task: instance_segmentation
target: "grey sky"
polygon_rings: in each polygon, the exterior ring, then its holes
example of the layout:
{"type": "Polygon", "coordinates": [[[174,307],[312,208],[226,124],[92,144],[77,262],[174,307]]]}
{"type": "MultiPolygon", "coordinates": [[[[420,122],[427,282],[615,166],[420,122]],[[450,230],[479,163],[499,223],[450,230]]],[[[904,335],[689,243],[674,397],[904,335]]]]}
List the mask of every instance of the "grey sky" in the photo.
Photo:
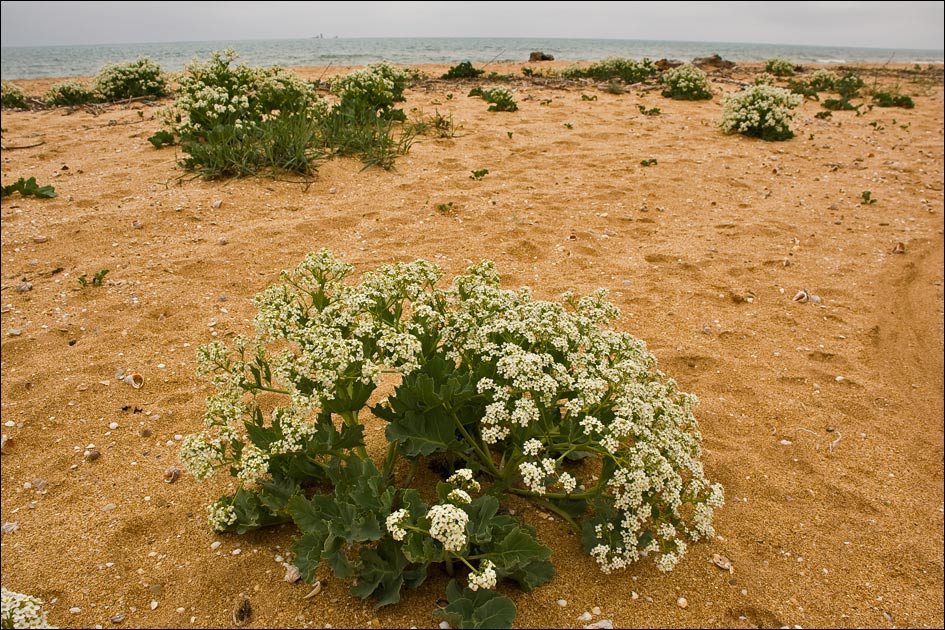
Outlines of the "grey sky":
{"type": "Polygon", "coordinates": [[[0,25],[3,46],[27,46],[252,39],[305,38],[322,33],[327,37],[565,37],[822,45],[865,47],[943,49],[943,2],[432,2],[103,2],[3,1],[0,25]]]}

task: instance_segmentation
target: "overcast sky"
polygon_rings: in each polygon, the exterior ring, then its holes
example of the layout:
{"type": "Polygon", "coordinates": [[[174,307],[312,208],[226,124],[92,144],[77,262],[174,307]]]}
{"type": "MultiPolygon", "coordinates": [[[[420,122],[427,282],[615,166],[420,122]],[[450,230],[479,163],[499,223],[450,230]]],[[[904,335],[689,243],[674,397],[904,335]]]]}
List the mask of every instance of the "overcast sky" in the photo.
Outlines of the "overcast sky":
{"type": "Polygon", "coordinates": [[[256,39],[307,38],[322,33],[327,37],[557,37],[765,43],[891,48],[943,49],[943,2],[499,2],[140,2],[120,1],[100,2],[2,1],[2,46],[25,46],[256,39]]]}

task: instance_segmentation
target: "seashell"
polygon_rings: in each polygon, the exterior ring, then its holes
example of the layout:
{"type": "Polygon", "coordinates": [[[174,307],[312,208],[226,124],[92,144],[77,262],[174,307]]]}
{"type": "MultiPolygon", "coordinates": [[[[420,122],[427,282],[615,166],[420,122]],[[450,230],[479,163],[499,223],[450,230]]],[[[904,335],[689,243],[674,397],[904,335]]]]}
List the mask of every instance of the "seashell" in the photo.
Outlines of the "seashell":
{"type": "Polygon", "coordinates": [[[17,287],[17,292],[21,293],[25,293],[33,289],[33,284],[26,280],[23,280],[17,287]]]}
{"type": "Polygon", "coordinates": [[[895,254],[905,254],[905,247],[904,243],[900,242],[898,242],[896,246],[893,248],[892,253],[895,254]]]}
{"type": "Polygon", "coordinates": [[[308,594],[303,597],[303,599],[309,599],[317,595],[321,592],[322,588],[322,584],[320,580],[314,583],[314,587],[308,594]]]}
{"type": "Polygon", "coordinates": [[[810,298],[810,294],[804,289],[800,289],[792,299],[793,302],[806,303],[810,298]]]}
{"type": "Polygon", "coordinates": [[[283,579],[288,582],[293,583],[297,582],[301,577],[299,570],[295,565],[287,563],[283,563],[284,568],[286,569],[286,573],[283,579]]]}
{"type": "Polygon", "coordinates": [[[167,483],[173,483],[180,477],[181,473],[181,469],[175,466],[170,466],[164,473],[164,481],[167,483]]]}
{"type": "Polygon", "coordinates": [[[144,381],[143,377],[137,373],[132,373],[126,375],[122,380],[136,389],[140,389],[143,385],[144,381]]]}
{"type": "Polygon", "coordinates": [[[817,304],[821,304],[822,300],[820,296],[814,295],[813,294],[809,295],[810,302],[817,304]]]}
{"type": "Polygon", "coordinates": [[[86,461],[91,462],[95,461],[101,457],[101,453],[96,449],[92,449],[87,451],[86,452],[85,457],[86,461]]]}
{"type": "Polygon", "coordinates": [[[251,605],[248,599],[243,598],[238,600],[232,614],[232,620],[235,626],[242,626],[248,621],[252,614],[252,610],[251,605]]]}
{"type": "Polygon", "coordinates": [[[216,209],[220,208],[223,203],[223,199],[215,199],[210,204],[211,209],[216,209]]]}
{"type": "Polygon", "coordinates": [[[733,573],[733,566],[731,562],[727,557],[717,554],[713,554],[712,563],[719,568],[733,573]]]}

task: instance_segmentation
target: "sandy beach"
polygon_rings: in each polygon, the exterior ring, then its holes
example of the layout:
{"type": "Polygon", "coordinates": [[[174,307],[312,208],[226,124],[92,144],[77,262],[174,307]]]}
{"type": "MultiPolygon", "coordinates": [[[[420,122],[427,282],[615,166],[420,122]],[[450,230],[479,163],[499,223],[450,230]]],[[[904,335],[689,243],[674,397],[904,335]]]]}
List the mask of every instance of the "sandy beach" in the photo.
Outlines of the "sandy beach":
{"type": "MultiPolygon", "coordinates": [[[[721,94],[752,80],[758,65],[712,75],[712,101],[679,102],[639,88],[612,95],[595,84],[522,78],[522,64],[491,64],[488,70],[520,77],[509,83],[520,111],[494,114],[467,92],[476,82],[421,81],[407,90],[404,112],[450,115],[458,129],[454,138],[419,137],[391,171],[366,169],[355,158],[326,161],[312,183],[255,178],[203,181],[179,169],[176,148],[154,149],[145,139],[159,129],[160,104],[136,102],[105,107],[2,112],[2,184],[31,176],[56,188],[56,199],[5,197],[2,203],[2,417],[8,442],[2,456],[2,521],[19,527],[1,537],[3,586],[45,599],[50,622],[61,627],[227,627],[244,597],[253,605],[248,627],[437,627],[432,612],[449,578],[438,573],[394,606],[375,610],[322,568],[323,592],[304,600],[311,587],[285,582],[281,562],[294,541],[294,526],[241,536],[212,534],[204,507],[230,487],[230,478],[163,480],[166,467],[179,464],[180,437],[199,430],[209,383],[195,375],[197,345],[253,332],[253,298],[310,252],[327,247],[362,273],[387,262],[424,258],[439,264],[448,280],[482,258],[495,260],[507,288],[529,285],[540,300],[605,287],[622,314],[617,327],[645,341],[664,372],[697,397],[706,476],[724,485],[727,504],[716,513],[717,539],[693,545],[676,570],[663,575],[649,561],[604,576],[563,521],[519,505],[553,555],[557,577],[529,594],[503,587],[517,607],[516,627],[583,627],[578,617],[595,607],[617,627],[943,627],[943,609],[943,96],[942,73],[896,74],[888,67],[863,69],[866,84],[899,85],[917,106],[815,116],[823,107],[810,99],[797,108],[792,141],[766,142],[720,132],[721,94]],[[136,390],[115,377],[118,367],[141,373],[145,385],[136,390]],[[76,279],[109,269],[102,287],[81,287],[76,279]],[[731,559],[731,573],[711,563],[714,553],[731,559]],[[820,298],[803,303],[791,300],[802,289],[820,298]],[[91,463],[82,455],[91,445],[102,455],[91,463]],[[646,117],[637,106],[662,110],[646,117]]],[[[383,421],[368,420],[369,453],[382,457],[383,421]]],[[[303,79],[326,78],[349,68],[297,68],[303,79]]],[[[59,80],[15,81],[35,97],[59,80]]],[[[441,76],[447,66],[422,66],[428,76],[441,76]]]]}

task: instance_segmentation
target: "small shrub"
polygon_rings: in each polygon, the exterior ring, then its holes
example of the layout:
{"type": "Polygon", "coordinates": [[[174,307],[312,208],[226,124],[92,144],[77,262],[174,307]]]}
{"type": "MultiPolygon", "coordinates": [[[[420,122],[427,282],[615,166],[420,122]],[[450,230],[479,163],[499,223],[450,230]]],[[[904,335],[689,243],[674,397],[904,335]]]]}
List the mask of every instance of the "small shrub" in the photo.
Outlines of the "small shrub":
{"type": "Polygon", "coordinates": [[[840,95],[841,99],[846,100],[858,97],[860,90],[866,85],[860,76],[852,72],[844,75],[837,80],[834,85],[834,90],[840,95]]]}
{"type": "Polygon", "coordinates": [[[755,76],[754,85],[775,85],[777,78],[773,75],[767,72],[763,72],[755,76]]]}
{"type": "Polygon", "coordinates": [[[592,64],[586,68],[581,68],[577,66],[571,66],[562,70],[562,76],[569,78],[591,78],[602,81],[619,79],[628,84],[637,83],[655,75],[659,72],[653,62],[648,57],[640,61],[617,57],[608,57],[592,64]]]}
{"type": "Polygon", "coordinates": [[[102,286],[105,277],[109,271],[108,269],[102,269],[94,274],[91,280],[87,279],[86,275],[84,274],[78,277],[77,281],[80,287],[84,288],[88,286],[98,287],[102,286]]]}
{"type": "Polygon", "coordinates": [[[898,94],[889,92],[874,92],[872,96],[874,102],[877,106],[886,108],[891,107],[897,107],[911,109],[915,107],[913,99],[907,95],[898,94]]]}
{"type": "Polygon", "coordinates": [[[662,96],[678,100],[707,100],[712,98],[711,88],[705,72],[690,64],[685,64],[665,71],[660,78],[661,83],[665,86],[662,92],[662,96]]]}
{"type": "Polygon", "coordinates": [[[489,173],[489,169],[479,169],[471,171],[470,179],[477,180],[481,180],[489,173]]]}
{"type": "Polygon", "coordinates": [[[657,165],[659,161],[655,158],[649,158],[651,159],[647,159],[641,160],[640,165],[644,167],[648,167],[650,166],[657,165]]]}
{"type": "Polygon", "coordinates": [[[863,191],[861,194],[862,203],[866,205],[872,205],[877,203],[877,199],[873,197],[871,191],[863,191]]]}
{"type": "MultiPolygon", "coordinates": [[[[485,73],[485,70],[475,68],[470,61],[464,61],[452,67],[440,78],[445,79],[454,79],[475,78],[485,73]]],[[[529,74],[525,76],[532,76],[529,74]]]]}
{"type": "Polygon", "coordinates": [[[0,195],[5,197],[19,191],[22,197],[33,196],[40,198],[55,198],[57,195],[52,185],[39,186],[36,181],[35,176],[25,180],[21,177],[14,184],[3,186],[0,195]]]}
{"type": "Polygon", "coordinates": [[[11,83],[2,83],[0,86],[0,104],[3,108],[22,109],[27,109],[28,107],[23,90],[18,86],[11,83]]]}
{"type": "Polygon", "coordinates": [[[352,583],[349,593],[383,606],[398,603],[404,590],[421,586],[429,575],[451,575],[443,617],[454,627],[511,627],[516,606],[496,588],[505,580],[529,591],[553,579],[552,551],[538,540],[535,528],[501,506],[511,498],[555,514],[581,538],[585,550],[606,574],[648,557],[660,572],[672,571],[695,541],[714,539],[713,512],[724,503],[723,488],[707,480],[701,459],[701,438],[693,411],[697,401],[660,372],[641,340],[610,328],[620,313],[602,290],[581,298],[566,293],[558,303],[535,300],[528,288],[504,290],[494,262],[482,261],[442,288],[442,270],[427,261],[387,264],[349,283],[353,268],[326,251],[311,254],[256,298],[255,339],[234,338],[231,348],[219,341],[198,349],[198,374],[212,380],[215,390],[207,399],[202,431],[185,437],[179,457],[197,481],[219,472],[236,478],[226,494],[208,507],[209,525],[216,532],[254,533],[265,541],[264,528],[294,522],[294,562],[302,578],[311,583],[327,570],[352,583]],[[365,419],[381,421],[387,449],[377,462],[366,451],[365,419]],[[386,397],[370,406],[379,387],[386,397]]]}
{"type": "Polygon", "coordinates": [[[794,93],[806,98],[819,101],[819,97],[818,90],[808,83],[803,80],[790,79],[787,84],[787,89],[794,93]]]}
{"type": "Polygon", "coordinates": [[[790,123],[794,114],[792,110],[802,103],[801,97],[781,88],[764,85],[759,85],[726,96],[723,102],[723,113],[720,125],[725,133],[740,133],[747,136],[760,138],[767,141],[778,141],[790,139],[794,136],[790,123]]]}
{"type": "Polygon", "coordinates": [[[824,69],[816,69],[807,80],[810,86],[819,91],[834,91],[840,78],[836,72],[824,69]]]}
{"type": "Polygon", "coordinates": [[[779,77],[795,75],[795,64],[790,60],[779,58],[773,58],[766,61],[765,67],[765,71],[779,77]]]}
{"type": "Polygon", "coordinates": [[[488,111],[493,112],[513,112],[518,110],[517,105],[510,90],[500,87],[492,89],[473,88],[470,92],[468,96],[478,96],[482,98],[490,104],[488,111]]]}
{"type": "Polygon", "coordinates": [[[822,106],[826,109],[832,111],[858,111],[860,106],[853,104],[845,98],[839,99],[826,99],[822,102],[822,106]]]}
{"type": "Polygon", "coordinates": [[[606,92],[613,95],[621,95],[627,93],[627,89],[621,82],[614,80],[610,80],[607,84],[603,89],[606,92]]]}
{"type": "Polygon", "coordinates": [[[816,119],[826,120],[831,118],[832,116],[832,112],[830,111],[823,111],[813,114],[816,119]]]}
{"type": "Polygon", "coordinates": [[[645,116],[651,117],[658,116],[662,113],[659,107],[648,108],[641,104],[638,104],[637,107],[641,114],[645,116]]]}
{"type": "Polygon", "coordinates": [[[75,106],[87,104],[97,101],[99,97],[91,88],[77,81],[67,81],[53,86],[47,91],[43,99],[47,105],[56,106],[75,106]]]}
{"type": "Polygon", "coordinates": [[[104,66],[96,76],[95,90],[106,101],[113,101],[141,97],[161,97],[167,95],[167,82],[159,64],[145,57],[141,57],[135,61],[104,66]]]}

